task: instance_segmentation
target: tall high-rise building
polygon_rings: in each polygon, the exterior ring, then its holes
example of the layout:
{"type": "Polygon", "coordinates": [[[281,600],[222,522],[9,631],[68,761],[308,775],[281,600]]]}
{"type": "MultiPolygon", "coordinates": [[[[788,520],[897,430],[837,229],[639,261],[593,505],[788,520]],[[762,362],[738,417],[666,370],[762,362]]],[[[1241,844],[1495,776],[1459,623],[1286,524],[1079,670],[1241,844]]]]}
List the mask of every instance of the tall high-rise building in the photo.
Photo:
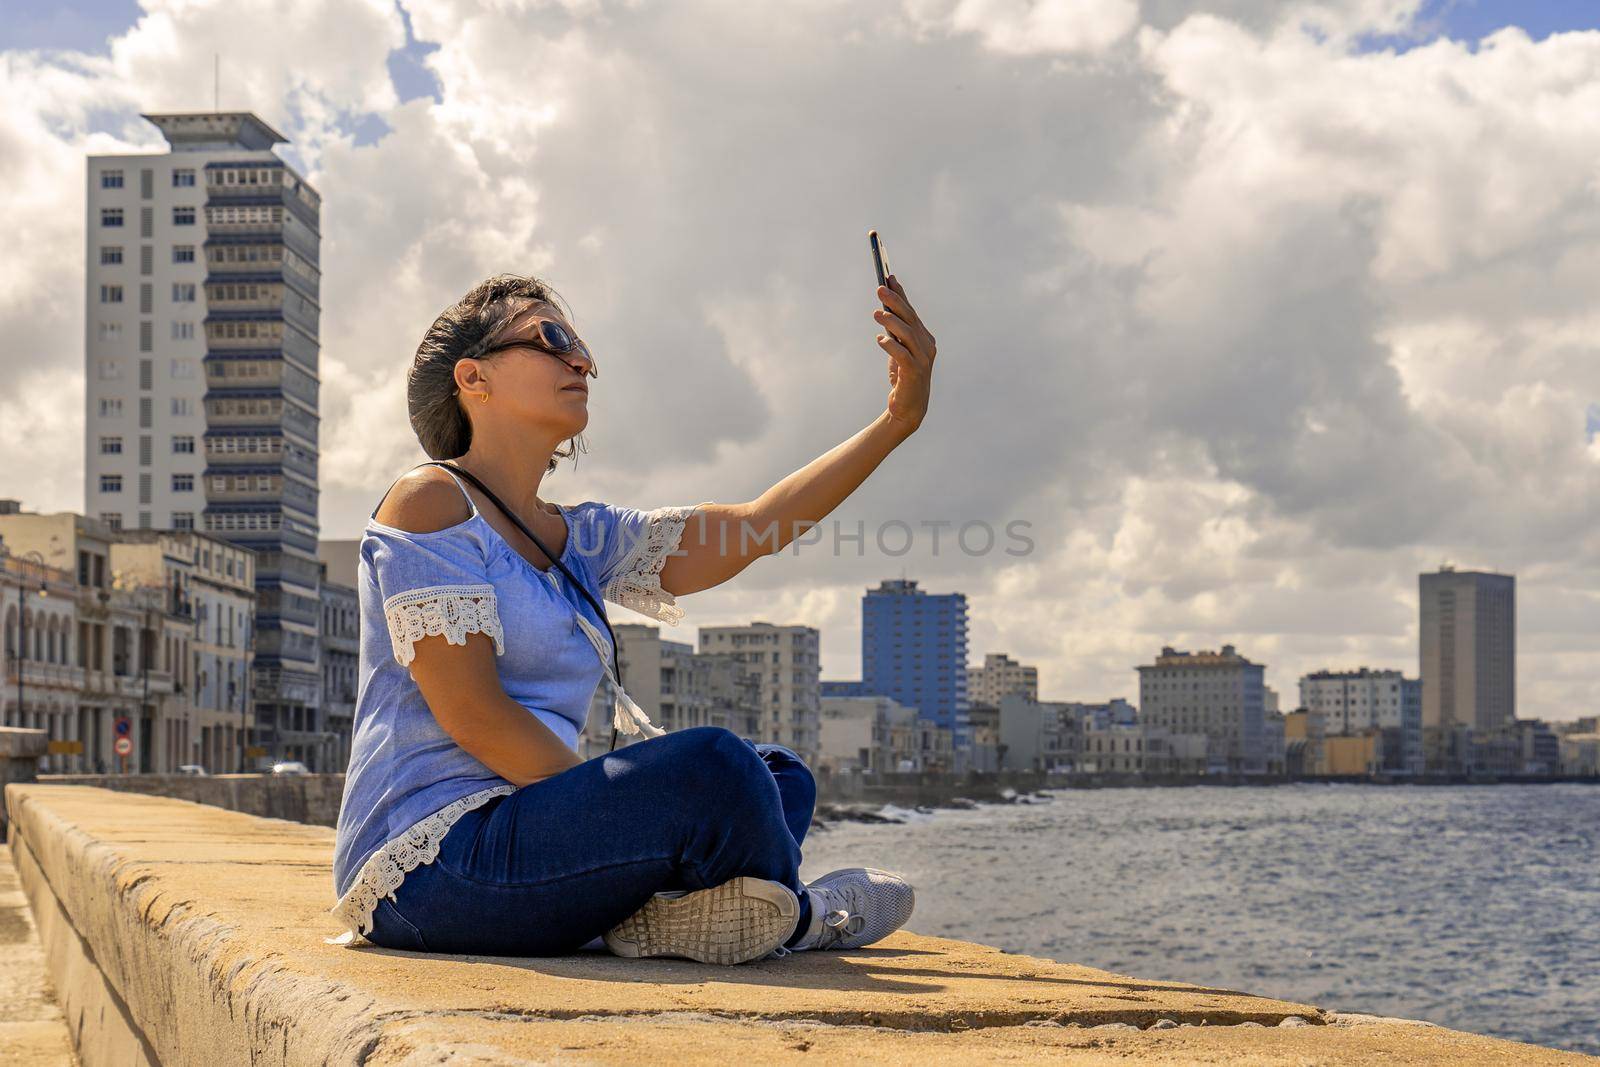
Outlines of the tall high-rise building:
{"type": "Polygon", "coordinates": [[[256,552],[257,610],[251,694],[260,743],[281,749],[284,733],[320,734],[319,701],[317,511],[320,196],[272,149],[285,138],[248,111],[145,115],[168,139],[168,153],[90,156],[87,167],[86,378],[85,511],[118,528],[198,529],[256,552]]]}
{"type": "Polygon", "coordinates": [[[1266,774],[1268,759],[1264,734],[1264,667],[1238,654],[1232,644],[1224,644],[1220,651],[1183,652],[1164,646],[1154,665],[1137,666],[1140,677],[1140,717],[1147,727],[1155,727],[1174,735],[1205,735],[1208,771],[1217,773],[1266,774]]]}
{"type": "Polygon", "coordinates": [[[1455,570],[1446,564],[1438,572],[1420,574],[1420,674],[1422,685],[1422,721],[1424,728],[1449,729],[1464,727],[1485,731],[1510,725],[1515,718],[1515,579],[1513,575],[1455,570]]]}
{"type": "Polygon", "coordinates": [[[890,578],[864,594],[862,601],[862,694],[887,696],[916,709],[920,716],[951,731],[960,770],[972,744],[967,693],[967,601],[964,593],[932,594],[917,588],[916,580],[890,578]]]}

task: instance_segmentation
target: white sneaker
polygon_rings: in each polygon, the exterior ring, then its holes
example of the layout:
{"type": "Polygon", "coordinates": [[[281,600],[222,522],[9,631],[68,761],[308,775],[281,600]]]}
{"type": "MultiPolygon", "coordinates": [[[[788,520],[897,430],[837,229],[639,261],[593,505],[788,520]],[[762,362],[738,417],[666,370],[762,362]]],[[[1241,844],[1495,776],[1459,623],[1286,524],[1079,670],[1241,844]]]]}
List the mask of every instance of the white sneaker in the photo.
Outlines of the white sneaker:
{"type": "Polygon", "coordinates": [[[811,900],[811,915],[808,930],[795,944],[773,954],[785,956],[788,952],[824,949],[855,949],[875,943],[904,925],[914,910],[914,889],[907,881],[889,872],[871,868],[847,868],[834,871],[811,882],[806,888],[811,900]]]}
{"type": "Polygon", "coordinates": [[[740,876],[715,887],[694,891],[674,891],[655,894],[641,909],[602,936],[605,944],[617,956],[636,958],[660,956],[686,958],[705,963],[736,964],[767,956],[793,933],[799,916],[799,900],[791,890],[776,881],[740,876]]]}

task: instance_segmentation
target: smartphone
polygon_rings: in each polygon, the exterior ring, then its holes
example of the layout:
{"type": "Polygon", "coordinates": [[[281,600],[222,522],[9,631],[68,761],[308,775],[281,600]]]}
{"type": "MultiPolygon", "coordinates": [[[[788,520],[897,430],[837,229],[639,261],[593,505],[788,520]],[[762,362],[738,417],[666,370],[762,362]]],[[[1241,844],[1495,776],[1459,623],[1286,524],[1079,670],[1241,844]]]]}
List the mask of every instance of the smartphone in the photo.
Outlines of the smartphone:
{"type": "Polygon", "coordinates": [[[890,268],[885,247],[876,230],[870,230],[868,236],[874,261],[878,284],[886,287],[890,268]]]}

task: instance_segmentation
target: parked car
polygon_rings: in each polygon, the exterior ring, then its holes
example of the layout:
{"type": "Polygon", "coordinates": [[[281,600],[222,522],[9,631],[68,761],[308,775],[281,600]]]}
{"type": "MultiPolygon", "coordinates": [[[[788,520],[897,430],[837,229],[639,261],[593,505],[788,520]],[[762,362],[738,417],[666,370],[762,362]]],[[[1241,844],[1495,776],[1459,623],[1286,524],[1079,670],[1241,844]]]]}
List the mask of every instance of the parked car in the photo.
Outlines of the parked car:
{"type": "Polygon", "coordinates": [[[203,766],[196,764],[185,764],[178,767],[176,773],[183,776],[208,776],[208,772],[203,766]]]}
{"type": "Polygon", "coordinates": [[[311,773],[305,764],[300,761],[280,761],[273,764],[270,772],[275,775],[307,775],[311,773]]]}

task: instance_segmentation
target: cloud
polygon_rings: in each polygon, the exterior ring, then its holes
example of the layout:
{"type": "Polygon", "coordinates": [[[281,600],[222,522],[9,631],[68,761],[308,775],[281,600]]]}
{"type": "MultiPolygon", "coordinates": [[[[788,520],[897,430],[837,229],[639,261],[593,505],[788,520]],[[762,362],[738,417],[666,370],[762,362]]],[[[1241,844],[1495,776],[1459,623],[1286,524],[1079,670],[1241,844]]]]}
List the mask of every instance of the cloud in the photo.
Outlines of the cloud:
{"type": "Polygon", "coordinates": [[[826,521],[867,527],[869,551],[789,550],[689,603],[690,625],[756,618],[820,626],[827,677],[857,670],[860,591],[903,570],[933,592],[960,589],[972,600],[972,660],[999,649],[1039,664],[1047,696],[1137,695],[1133,667],[1163,646],[1239,645],[1291,702],[1301,671],[1358,664],[1416,669],[1416,574],[1446,560],[1518,573],[1523,713],[1566,718],[1600,706],[1600,680],[1582,655],[1600,598],[1600,449],[1583,429],[1600,387],[1591,281],[1596,274],[1598,34],[1497,34],[1473,49],[1439,40],[1396,53],[1360,51],[1370,35],[1420,33],[1415,2],[909,2],[901,7],[434,2],[411,12],[439,98],[395,94],[386,58],[407,39],[398,10],[377,0],[297,5],[155,1],[106,54],[0,53],[0,173],[10,193],[0,212],[18,251],[0,263],[1,376],[17,413],[47,413],[27,429],[64,467],[8,490],[38,507],[81,507],[75,491],[82,387],[83,156],[160,146],[137,111],[208,107],[212,52],[223,49],[222,104],[251,107],[284,132],[323,197],[323,536],[352,536],[390,479],[421,457],[405,419],[402,377],[423,331],[439,311],[490,272],[539,273],[566,297],[599,358],[586,456],[549,482],[548,497],[652,504],[747,499],[862,428],[882,407],[884,380],[865,231],[878,228],[941,350],[930,420],[826,521]],[[1030,521],[1033,553],[881,555],[870,533],[893,520],[1030,521]],[[350,131],[371,115],[388,131],[368,144],[350,131]]]}
{"type": "Polygon", "coordinates": [[[922,31],[952,34],[975,33],[985,47],[1000,54],[1021,56],[1049,53],[1097,53],[1106,49],[1130,33],[1139,23],[1139,8],[1135,0],[954,0],[905,0],[905,12],[922,31]]]}

